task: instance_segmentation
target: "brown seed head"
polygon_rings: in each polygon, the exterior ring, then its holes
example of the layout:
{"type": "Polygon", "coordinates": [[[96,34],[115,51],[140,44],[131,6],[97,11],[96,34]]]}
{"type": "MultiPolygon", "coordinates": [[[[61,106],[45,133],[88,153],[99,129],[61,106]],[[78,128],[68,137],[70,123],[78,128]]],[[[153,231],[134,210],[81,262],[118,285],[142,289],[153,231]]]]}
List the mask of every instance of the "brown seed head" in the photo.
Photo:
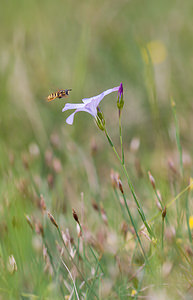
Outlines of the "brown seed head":
{"type": "Polygon", "coordinates": [[[78,224],[80,225],[79,219],[77,214],[75,210],[72,208],[72,211],[73,217],[78,224]]]}
{"type": "Polygon", "coordinates": [[[29,216],[27,215],[25,215],[25,218],[27,222],[33,231],[33,228],[34,230],[32,222],[29,216]]]}
{"type": "Polygon", "coordinates": [[[40,206],[43,213],[46,211],[46,206],[44,198],[42,194],[40,196],[40,206]]]}
{"type": "Polygon", "coordinates": [[[122,183],[120,179],[118,181],[118,185],[119,189],[123,195],[124,193],[122,183]]]}
{"type": "Polygon", "coordinates": [[[164,219],[166,216],[166,211],[167,213],[166,205],[162,211],[162,218],[164,219]]]}
{"type": "Polygon", "coordinates": [[[101,216],[105,224],[108,225],[108,221],[106,213],[104,209],[105,208],[101,208],[101,216]]]}
{"type": "Polygon", "coordinates": [[[148,171],[148,174],[150,182],[154,190],[156,189],[155,182],[155,180],[150,171],[148,171]]]}
{"type": "Polygon", "coordinates": [[[35,229],[36,233],[41,235],[44,236],[44,232],[42,224],[40,222],[36,222],[38,223],[35,223],[35,229]]]}
{"type": "Polygon", "coordinates": [[[118,173],[113,170],[111,170],[111,175],[110,173],[112,187],[115,189],[118,188],[118,181],[120,177],[118,173]]]}
{"type": "Polygon", "coordinates": [[[47,213],[49,218],[53,225],[57,227],[55,228],[58,228],[58,225],[55,220],[53,216],[48,212],[47,213]]]}
{"type": "Polygon", "coordinates": [[[99,207],[97,203],[93,201],[92,204],[92,208],[93,206],[94,210],[99,211],[99,207]]]}
{"type": "Polygon", "coordinates": [[[48,174],[47,179],[48,185],[50,189],[52,189],[54,185],[54,178],[53,174],[48,174]]]}

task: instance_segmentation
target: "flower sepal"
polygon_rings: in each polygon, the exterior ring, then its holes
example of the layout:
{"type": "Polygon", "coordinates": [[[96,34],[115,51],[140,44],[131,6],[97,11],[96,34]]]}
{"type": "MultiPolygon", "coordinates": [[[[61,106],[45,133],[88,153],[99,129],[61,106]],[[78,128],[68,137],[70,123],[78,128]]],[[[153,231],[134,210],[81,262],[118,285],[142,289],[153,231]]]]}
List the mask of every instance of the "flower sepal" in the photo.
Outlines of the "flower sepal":
{"type": "Polygon", "coordinates": [[[97,109],[97,115],[95,119],[96,121],[96,123],[100,130],[104,131],[105,129],[105,121],[104,116],[100,109],[99,108],[98,106],[97,109]]]}
{"type": "Polygon", "coordinates": [[[123,110],[122,109],[124,105],[123,95],[122,94],[120,98],[118,98],[117,102],[117,106],[119,110],[123,110]]]}

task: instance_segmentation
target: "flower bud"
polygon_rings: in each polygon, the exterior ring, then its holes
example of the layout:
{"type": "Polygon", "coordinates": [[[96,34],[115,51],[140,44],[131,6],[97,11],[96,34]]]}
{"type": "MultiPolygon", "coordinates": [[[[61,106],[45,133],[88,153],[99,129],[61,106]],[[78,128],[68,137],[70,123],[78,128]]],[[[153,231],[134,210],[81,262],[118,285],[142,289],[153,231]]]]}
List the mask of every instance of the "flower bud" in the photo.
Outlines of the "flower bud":
{"type": "Polygon", "coordinates": [[[119,110],[119,114],[120,113],[124,105],[123,96],[123,87],[122,82],[119,87],[118,93],[117,106],[119,110]]]}

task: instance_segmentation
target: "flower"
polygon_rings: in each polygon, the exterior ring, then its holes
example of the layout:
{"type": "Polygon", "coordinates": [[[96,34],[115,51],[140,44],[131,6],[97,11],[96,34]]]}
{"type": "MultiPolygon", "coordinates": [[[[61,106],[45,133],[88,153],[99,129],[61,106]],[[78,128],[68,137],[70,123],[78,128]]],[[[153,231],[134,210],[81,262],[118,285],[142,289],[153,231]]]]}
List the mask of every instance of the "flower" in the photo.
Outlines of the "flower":
{"type": "Polygon", "coordinates": [[[99,111],[98,106],[102,99],[107,95],[115,91],[119,91],[120,87],[121,86],[119,86],[111,89],[109,89],[96,96],[90,98],[86,98],[82,99],[82,102],[84,103],[76,103],[74,104],[70,103],[66,103],[65,107],[63,108],[62,112],[73,109],[75,109],[75,111],[66,119],[66,123],[72,125],[73,123],[75,113],[82,111],[88,112],[90,114],[96,119],[99,111]]]}

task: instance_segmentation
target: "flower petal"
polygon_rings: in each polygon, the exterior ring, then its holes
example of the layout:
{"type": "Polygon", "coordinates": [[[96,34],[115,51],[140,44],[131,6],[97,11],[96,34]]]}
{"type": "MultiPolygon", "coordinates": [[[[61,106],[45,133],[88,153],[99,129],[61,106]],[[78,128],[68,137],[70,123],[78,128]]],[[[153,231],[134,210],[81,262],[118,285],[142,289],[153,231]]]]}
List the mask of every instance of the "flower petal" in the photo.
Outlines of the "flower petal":
{"type": "Polygon", "coordinates": [[[111,89],[109,89],[96,96],[95,96],[88,98],[83,98],[82,101],[83,103],[87,104],[94,101],[96,106],[97,107],[102,99],[107,95],[115,91],[118,91],[119,90],[119,86],[117,87],[115,87],[111,89]]]}
{"type": "Polygon", "coordinates": [[[74,116],[76,112],[76,111],[70,115],[66,120],[66,123],[70,125],[72,125],[74,120],[74,116]]]}
{"type": "Polygon", "coordinates": [[[75,111],[75,112],[70,115],[66,120],[66,123],[70,125],[72,125],[74,120],[74,117],[75,113],[79,112],[81,111],[86,112],[90,114],[94,117],[95,117],[97,113],[97,109],[95,114],[95,111],[93,111],[88,107],[89,108],[84,107],[76,110],[75,111]]]}
{"type": "Polygon", "coordinates": [[[82,103],[71,103],[73,104],[69,103],[66,103],[63,109],[62,108],[62,112],[66,111],[67,110],[76,109],[83,108],[85,105],[82,103]]]}
{"type": "Polygon", "coordinates": [[[123,88],[122,81],[119,87],[118,94],[118,98],[122,98],[120,97],[123,96],[123,88]]]}

